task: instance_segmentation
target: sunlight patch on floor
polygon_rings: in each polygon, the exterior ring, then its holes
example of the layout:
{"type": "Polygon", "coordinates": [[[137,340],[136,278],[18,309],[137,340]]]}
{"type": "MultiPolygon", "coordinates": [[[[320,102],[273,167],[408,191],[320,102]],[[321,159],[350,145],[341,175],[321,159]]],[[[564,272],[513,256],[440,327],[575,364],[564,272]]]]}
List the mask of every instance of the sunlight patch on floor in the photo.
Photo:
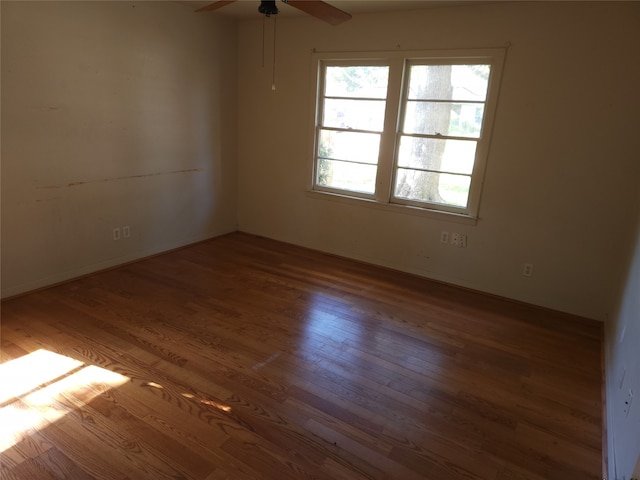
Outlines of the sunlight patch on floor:
{"type": "Polygon", "coordinates": [[[83,363],[74,359],[45,350],[41,349],[16,359],[0,364],[0,405],[16,397],[23,395],[40,386],[61,377],[82,366],[83,363]]]}
{"type": "Polygon", "coordinates": [[[0,453],[12,447],[31,433],[44,429],[48,425],[57,421],[75,410],[80,408],[102,393],[130,381],[129,377],[92,365],[86,365],[79,361],[47,350],[37,350],[27,355],[4,363],[0,365],[0,423],[0,453]]]}

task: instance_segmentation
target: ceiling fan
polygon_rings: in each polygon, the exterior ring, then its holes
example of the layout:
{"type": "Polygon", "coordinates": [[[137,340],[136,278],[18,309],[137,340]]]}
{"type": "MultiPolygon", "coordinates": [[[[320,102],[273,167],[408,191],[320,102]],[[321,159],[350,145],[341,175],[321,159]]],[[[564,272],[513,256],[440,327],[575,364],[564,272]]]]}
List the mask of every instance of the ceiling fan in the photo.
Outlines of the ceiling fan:
{"type": "MultiPolygon", "coordinates": [[[[332,25],[338,25],[350,19],[351,15],[323,1],[309,0],[282,0],[282,2],[300,10],[332,25]]],[[[262,0],[258,9],[259,13],[263,14],[267,17],[273,15],[277,15],[279,11],[274,0],[262,0]]],[[[204,12],[213,11],[235,2],[237,0],[219,0],[196,10],[196,12],[204,12]]]]}

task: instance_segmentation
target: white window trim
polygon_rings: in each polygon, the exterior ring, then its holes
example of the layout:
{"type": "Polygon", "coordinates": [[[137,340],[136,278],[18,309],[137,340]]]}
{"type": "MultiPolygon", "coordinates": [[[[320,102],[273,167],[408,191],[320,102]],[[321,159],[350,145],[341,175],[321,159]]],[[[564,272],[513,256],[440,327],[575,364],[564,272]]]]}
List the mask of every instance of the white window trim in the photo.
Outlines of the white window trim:
{"type": "Polygon", "coordinates": [[[312,52],[311,108],[312,118],[310,129],[311,153],[307,177],[307,194],[313,198],[319,198],[395,212],[449,220],[459,223],[473,224],[477,222],[485,169],[490,151],[491,139],[499,92],[506,48],[490,48],[484,49],[423,50],[366,52],[312,52]],[[489,63],[491,67],[481,138],[478,142],[467,207],[463,209],[446,205],[421,204],[392,198],[392,192],[395,168],[398,131],[403,94],[404,84],[404,64],[421,60],[450,64],[472,62],[489,63]],[[370,62],[388,64],[390,68],[387,102],[383,133],[381,141],[375,194],[371,195],[348,191],[315,186],[317,134],[320,116],[320,98],[322,94],[322,61],[354,64],[370,62]]]}

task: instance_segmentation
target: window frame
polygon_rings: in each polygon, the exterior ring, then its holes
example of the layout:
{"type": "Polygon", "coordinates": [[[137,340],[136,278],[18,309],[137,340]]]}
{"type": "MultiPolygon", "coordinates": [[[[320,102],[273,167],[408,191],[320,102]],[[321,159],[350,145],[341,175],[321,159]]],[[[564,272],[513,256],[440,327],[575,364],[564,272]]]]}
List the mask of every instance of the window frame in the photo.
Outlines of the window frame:
{"type": "Polygon", "coordinates": [[[307,188],[309,194],[318,198],[329,198],[344,202],[353,202],[400,212],[439,217],[473,223],[477,220],[484,174],[489,153],[506,49],[502,48],[484,49],[424,50],[377,52],[312,52],[312,89],[311,110],[312,114],[311,157],[307,188]],[[409,75],[409,66],[421,64],[435,65],[486,64],[491,65],[481,131],[478,138],[467,203],[467,207],[459,207],[446,204],[423,202],[393,196],[398,166],[398,157],[404,112],[406,106],[409,75]],[[355,66],[359,65],[383,65],[389,67],[385,116],[381,135],[374,194],[370,194],[325,186],[317,184],[319,130],[323,127],[322,122],[324,103],[324,74],[326,66],[355,66]]]}
{"type": "MultiPolygon", "coordinates": [[[[318,103],[314,107],[315,112],[314,121],[314,131],[313,170],[312,187],[314,191],[347,196],[372,200],[378,200],[375,193],[379,191],[378,181],[379,175],[376,175],[376,179],[374,192],[370,194],[365,192],[342,189],[316,184],[318,164],[318,145],[319,133],[322,128],[337,131],[343,131],[339,129],[329,128],[322,125],[324,109],[324,97],[325,83],[321,65],[318,65],[318,74],[316,99],[318,103]]],[[[352,59],[332,60],[329,66],[389,66],[384,59],[361,59],[352,59]]],[[[387,128],[387,119],[389,96],[389,87],[387,84],[387,96],[384,98],[385,102],[385,119],[383,123],[383,127],[380,133],[382,147],[382,139],[387,128]]],[[[379,172],[382,149],[380,148],[376,165],[379,172]]],[[[356,132],[366,132],[363,130],[353,130],[356,132]]],[[[344,131],[350,131],[346,129],[344,131]]]]}

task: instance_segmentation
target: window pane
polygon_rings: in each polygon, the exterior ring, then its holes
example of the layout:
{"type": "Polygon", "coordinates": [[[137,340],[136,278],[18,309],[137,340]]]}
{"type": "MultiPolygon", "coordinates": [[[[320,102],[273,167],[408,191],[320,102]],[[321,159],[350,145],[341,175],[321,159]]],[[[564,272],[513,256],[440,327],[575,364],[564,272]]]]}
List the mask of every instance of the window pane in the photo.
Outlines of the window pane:
{"type": "Polygon", "coordinates": [[[395,197],[418,201],[437,203],[462,207],[466,207],[468,199],[469,189],[471,179],[469,176],[444,174],[420,171],[401,168],[397,170],[395,189],[394,194],[395,197]]]}
{"type": "Polygon", "coordinates": [[[387,95],[388,72],[389,68],[386,66],[349,66],[345,67],[333,66],[326,67],[325,84],[325,96],[360,98],[376,98],[385,99],[387,95]]]}
{"type": "Polygon", "coordinates": [[[346,129],[352,129],[376,131],[382,131],[384,122],[385,108],[385,101],[373,100],[326,99],[324,104],[323,121],[322,126],[346,129]]]}
{"type": "Polygon", "coordinates": [[[409,101],[406,104],[403,129],[405,133],[413,133],[417,134],[455,136],[475,138],[480,137],[484,108],[484,103],[472,103],[466,104],[443,102],[409,101]]]}
{"type": "Polygon", "coordinates": [[[446,100],[485,101],[488,85],[490,65],[412,65],[410,71],[408,99],[436,100],[446,100]]]}
{"type": "Polygon", "coordinates": [[[379,155],[380,134],[351,132],[327,130],[321,130],[318,145],[318,156],[323,158],[343,160],[347,160],[364,163],[377,164],[379,155]]]}
{"type": "Polygon", "coordinates": [[[471,174],[473,170],[477,141],[409,137],[403,136],[400,140],[398,160],[398,166],[466,174],[471,174]]]}
{"type": "Polygon", "coordinates": [[[367,193],[374,193],[377,167],[374,165],[370,165],[333,160],[323,159],[318,159],[317,184],[322,186],[353,191],[367,193]]]}

